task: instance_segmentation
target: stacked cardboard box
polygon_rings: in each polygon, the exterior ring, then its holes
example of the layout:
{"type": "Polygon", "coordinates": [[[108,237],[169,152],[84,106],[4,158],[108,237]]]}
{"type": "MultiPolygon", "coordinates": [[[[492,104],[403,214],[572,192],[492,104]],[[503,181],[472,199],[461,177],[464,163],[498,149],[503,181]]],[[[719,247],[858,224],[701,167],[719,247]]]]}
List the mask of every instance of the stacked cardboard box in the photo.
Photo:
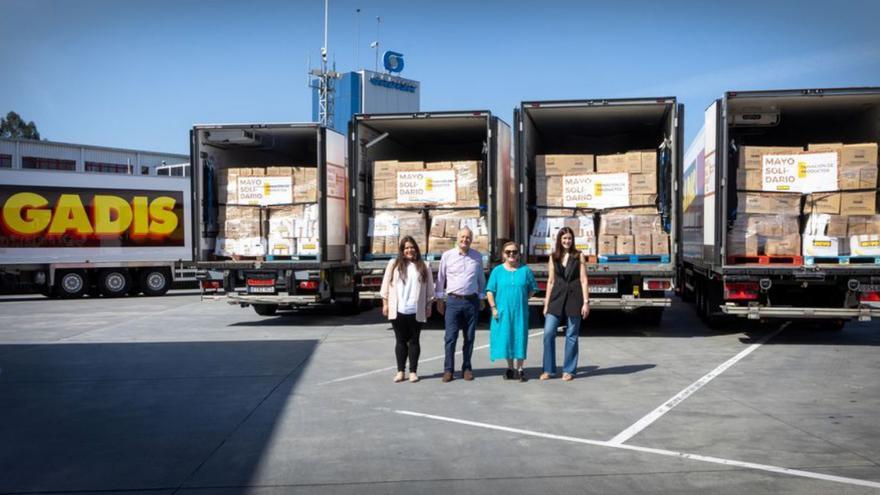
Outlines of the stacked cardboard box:
{"type": "Polygon", "coordinates": [[[318,217],[317,192],[317,169],[312,167],[271,166],[267,167],[242,167],[225,169],[218,177],[218,201],[220,205],[218,216],[218,232],[215,253],[222,256],[307,255],[318,255],[317,226],[318,217]],[[239,177],[290,177],[288,188],[290,203],[310,203],[306,205],[245,205],[239,194],[239,177]]]}
{"type": "Polygon", "coordinates": [[[566,175],[587,175],[595,172],[594,159],[593,155],[587,154],[570,154],[566,155],[536,155],[536,202],[538,206],[562,206],[563,202],[562,178],[566,175]]]}
{"type": "Polygon", "coordinates": [[[456,196],[454,204],[458,207],[478,207],[480,203],[480,178],[483,171],[482,162],[470,160],[434,162],[386,160],[376,160],[373,166],[373,202],[375,208],[386,208],[419,207],[421,203],[402,203],[398,201],[397,177],[399,172],[423,170],[453,170],[455,174],[455,182],[456,196]]]}
{"type": "Polygon", "coordinates": [[[623,255],[634,254],[638,255],[669,254],[669,235],[663,231],[661,218],[654,208],[633,208],[629,209],[614,210],[601,216],[598,245],[600,255],[610,255],[614,254],[623,255]]]}
{"type": "Polygon", "coordinates": [[[649,150],[647,151],[630,151],[625,153],[609,155],[601,155],[596,157],[596,172],[601,174],[610,173],[628,173],[630,188],[630,205],[639,206],[656,204],[658,175],[657,158],[657,151],[649,150]]]}
{"type": "Polygon", "coordinates": [[[418,245],[420,252],[425,253],[428,245],[427,233],[423,214],[419,212],[402,210],[389,210],[379,212],[370,219],[368,234],[371,239],[371,254],[385,254],[394,255],[398,254],[400,240],[406,236],[412,236],[418,245]]]}
{"type": "Polygon", "coordinates": [[[800,254],[800,241],[799,216],[795,214],[739,213],[728,235],[728,256],[756,256],[760,255],[777,256],[790,255],[795,256],[800,254]]]}
{"type": "Polygon", "coordinates": [[[489,234],[485,216],[481,216],[479,210],[464,210],[446,213],[435,212],[431,219],[427,253],[438,255],[446,251],[457,247],[457,233],[467,226],[473,233],[471,248],[485,254],[489,253],[489,234]]]}
{"type": "Polygon", "coordinates": [[[594,214],[581,212],[571,209],[538,209],[536,221],[531,234],[529,245],[529,254],[533,256],[548,256],[554,252],[558,231],[564,227],[570,227],[575,235],[575,247],[585,255],[595,255],[597,251],[596,246],[595,223],[594,214]]]}

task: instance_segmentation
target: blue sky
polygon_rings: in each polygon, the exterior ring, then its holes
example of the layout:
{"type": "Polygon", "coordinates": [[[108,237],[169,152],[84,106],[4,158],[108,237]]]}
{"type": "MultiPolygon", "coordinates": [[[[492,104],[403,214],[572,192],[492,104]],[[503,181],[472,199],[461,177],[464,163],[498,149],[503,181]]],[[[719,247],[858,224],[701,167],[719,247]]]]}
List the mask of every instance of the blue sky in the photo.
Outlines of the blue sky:
{"type": "MultiPolygon", "coordinates": [[[[422,110],[489,109],[510,123],[513,109],[521,100],[677,96],[686,106],[686,134],[688,142],[700,127],[703,108],[727,90],[854,86],[880,86],[880,2],[743,1],[733,2],[580,2],[331,0],[330,51],[340,71],[373,66],[374,56],[369,44],[376,36],[375,16],[381,16],[382,47],[405,53],[405,76],[422,82],[422,110]]],[[[13,109],[36,123],[43,136],[51,140],[171,152],[188,153],[187,131],[193,123],[308,121],[312,112],[306,74],[308,59],[317,64],[322,38],[323,0],[289,1],[0,0],[0,61],[7,70],[0,80],[0,114],[13,109]]]]}

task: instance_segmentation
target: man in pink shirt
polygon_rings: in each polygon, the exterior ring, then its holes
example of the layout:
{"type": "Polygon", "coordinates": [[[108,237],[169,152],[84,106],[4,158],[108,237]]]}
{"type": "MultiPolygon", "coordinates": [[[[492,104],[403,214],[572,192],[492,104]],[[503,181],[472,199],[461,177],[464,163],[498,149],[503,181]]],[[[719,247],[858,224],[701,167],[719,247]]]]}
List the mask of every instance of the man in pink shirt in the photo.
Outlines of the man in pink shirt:
{"type": "Polygon", "coordinates": [[[438,302],[438,309],[445,317],[445,356],[443,382],[453,381],[454,357],[459,330],[462,330],[464,339],[462,365],[462,378],[467,381],[473,380],[471,360],[479,312],[485,307],[485,290],[486,282],[480,253],[470,248],[473,237],[472,231],[466,227],[457,234],[458,248],[447,251],[442,255],[435,289],[438,302]]]}

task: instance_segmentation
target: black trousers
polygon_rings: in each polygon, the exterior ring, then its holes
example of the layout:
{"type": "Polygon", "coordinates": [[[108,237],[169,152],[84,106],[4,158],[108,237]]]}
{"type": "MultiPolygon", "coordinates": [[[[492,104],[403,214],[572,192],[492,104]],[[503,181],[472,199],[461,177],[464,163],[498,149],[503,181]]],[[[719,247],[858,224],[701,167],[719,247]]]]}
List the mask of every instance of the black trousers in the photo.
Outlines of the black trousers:
{"type": "Polygon", "coordinates": [[[419,339],[423,323],[417,321],[415,314],[409,315],[398,313],[396,319],[391,321],[396,340],[395,353],[398,371],[403,372],[405,368],[407,357],[409,358],[410,368],[410,372],[417,372],[418,362],[420,354],[420,346],[419,339]]]}

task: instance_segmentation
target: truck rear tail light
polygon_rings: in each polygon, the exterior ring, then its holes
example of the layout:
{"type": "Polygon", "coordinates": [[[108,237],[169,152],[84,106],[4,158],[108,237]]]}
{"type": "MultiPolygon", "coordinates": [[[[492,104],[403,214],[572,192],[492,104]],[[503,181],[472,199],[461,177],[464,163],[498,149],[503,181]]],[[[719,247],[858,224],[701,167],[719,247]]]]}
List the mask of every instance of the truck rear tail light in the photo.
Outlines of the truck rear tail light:
{"type": "Polygon", "coordinates": [[[302,281],[298,283],[298,287],[299,289],[310,290],[316,290],[318,286],[318,282],[316,281],[302,281]]]}
{"type": "Polygon", "coordinates": [[[539,290],[546,290],[547,286],[547,281],[545,281],[541,280],[536,282],[539,290]]]}
{"type": "Polygon", "coordinates": [[[376,276],[367,276],[362,278],[363,285],[368,286],[377,286],[375,287],[381,286],[384,277],[376,276]]]}
{"type": "Polygon", "coordinates": [[[724,300],[737,300],[741,301],[748,300],[754,300],[758,299],[759,287],[757,282],[726,282],[724,285],[724,300]]]}
{"type": "Polygon", "coordinates": [[[246,280],[248,286],[275,286],[275,279],[256,279],[250,278],[246,280]]]}
{"type": "Polygon", "coordinates": [[[221,285],[220,281],[210,280],[202,280],[201,285],[203,289],[220,289],[221,285]]]}
{"type": "Polygon", "coordinates": [[[644,290],[655,291],[666,291],[672,289],[672,283],[670,279],[645,279],[643,282],[643,286],[644,290]]]}
{"type": "Polygon", "coordinates": [[[869,291],[867,292],[861,292],[859,298],[860,302],[880,302],[880,292],[874,291],[869,291]]]}
{"type": "Polygon", "coordinates": [[[599,277],[588,277],[588,285],[603,286],[611,285],[615,285],[615,278],[599,277]]]}

